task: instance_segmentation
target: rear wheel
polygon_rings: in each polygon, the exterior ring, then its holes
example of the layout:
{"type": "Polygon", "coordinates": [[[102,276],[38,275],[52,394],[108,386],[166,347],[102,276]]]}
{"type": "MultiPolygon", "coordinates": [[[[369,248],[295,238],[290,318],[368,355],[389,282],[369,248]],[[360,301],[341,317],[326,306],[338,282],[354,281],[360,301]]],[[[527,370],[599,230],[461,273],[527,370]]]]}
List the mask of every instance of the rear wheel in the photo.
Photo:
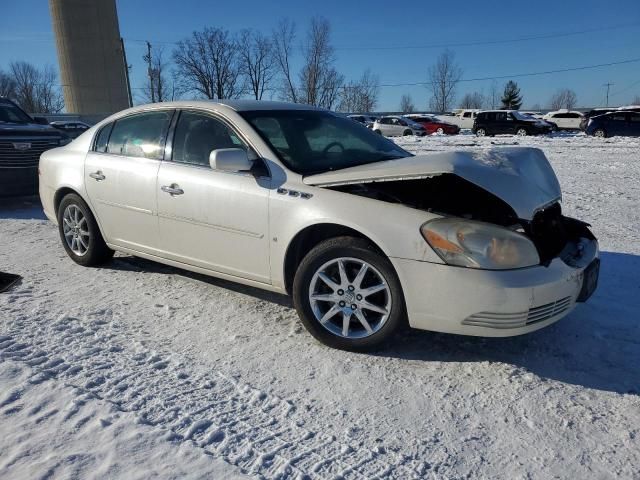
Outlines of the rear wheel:
{"type": "Polygon", "coordinates": [[[389,260],[381,254],[367,240],[351,237],[338,237],[321,242],[303,259],[295,275],[293,290],[294,303],[303,324],[316,339],[330,347],[358,351],[370,349],[389,339],[404,319],[404,302],[399,280],[389,260]]]}
{"type": "Polygon", "coordinates": [[[486,136],[487,133],[485,129],[483,128],[480,128],[476,129],[476,135],[480,137],[486,136]]]}
{"type": "Polygon", "coordinates": [[[404,137],[405,136],[409,136],[413,134],[412,130],[408,129],[403,132],[404,137]]]}
{"type": "Polygon", "coordinates": [[[77,263],[84,266],[94,266],[103,264],[112,258],[114,253],[105,243],[95,219],[88,206],[78,194],[68,194],[62,200],[58,208],[57,215],[59,233],[63,246],[69,257],[77,263]]]}
{"type": "Polygon", "coordinates": [[[528,134],[527,130],[524,128],[518,128],[516,132],[517,135],[520,136],[527,136],[528,134]]]}
{"type": "Polygon", "coordinates": [[[378,129],[374,129],[373,131],[378,134],[380,135],[382,134],[381,130],[378,129]]]}
{"type": "Polygon", "coordinates": [[[604,129],[596,129],[593,135],[596,137],[602,138],[606,138],[606,133],[604,129]]]}
{"type": "Polygon", "coordinates": [[[438,127],[440,128],[437,128],[436,132],[439,134],[444,134],[444,129],[442,127],[438,127]]]}

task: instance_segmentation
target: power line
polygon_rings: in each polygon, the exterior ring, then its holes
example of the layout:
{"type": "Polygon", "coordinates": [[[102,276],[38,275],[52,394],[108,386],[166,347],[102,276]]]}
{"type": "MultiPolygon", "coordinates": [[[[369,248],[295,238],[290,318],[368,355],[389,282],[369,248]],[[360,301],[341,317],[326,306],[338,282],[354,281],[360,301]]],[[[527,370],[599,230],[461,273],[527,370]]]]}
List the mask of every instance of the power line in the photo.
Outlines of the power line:
{"type": "MultiPolygon", "coordinates": [[[[546,39],[561,38],[599,32],[640,26],[640,22],[588,29],[567,32],[548,34],[526,36],[507,39],[503,39],[480,41],[452,43],[448,43],[417,45],[376,46],[339,46],[333,47],[337,50],[390,50],[413,49],[452,48],[478,46],[496,45],[532,41],[546,39]]],[[[153,43],[169,45],[176,45],[180,42],[170,41],[152,40],[153,43]]],[[[146,44],[147,40],[125,38],[126,41],[146,44]]]]}
{"type": "MultiPolygon", "coordinates": [[[[592,69],[618,65],[640,62],[640,58],[632,58],[634,59],[623,60],[615,62],[567,68],[536,72],[520,73],[504,75],[473,78],[459,80],[459,82],[468,82],[516,78],[545,75],[559,73],[592,69]]],[[[377,85],[381,87],[420,86],[421,85],[432,85],[432,82],[414,82],[410,83],[390,83],[377,85]]]]}

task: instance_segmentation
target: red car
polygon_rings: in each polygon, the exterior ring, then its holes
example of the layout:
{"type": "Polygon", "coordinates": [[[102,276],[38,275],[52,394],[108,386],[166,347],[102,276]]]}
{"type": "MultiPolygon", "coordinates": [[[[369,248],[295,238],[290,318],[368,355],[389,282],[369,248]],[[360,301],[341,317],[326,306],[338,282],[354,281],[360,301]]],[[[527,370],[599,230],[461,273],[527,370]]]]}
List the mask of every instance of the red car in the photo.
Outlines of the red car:
{"type": "Polygon", "coordinates": [[[461,128],[456,125],[452,124],[440,120],[435,117],[427,115],[404,115],[407,117],[423,126],[428,134],[438,133],[439,134],[458,134],[461,128]]]}

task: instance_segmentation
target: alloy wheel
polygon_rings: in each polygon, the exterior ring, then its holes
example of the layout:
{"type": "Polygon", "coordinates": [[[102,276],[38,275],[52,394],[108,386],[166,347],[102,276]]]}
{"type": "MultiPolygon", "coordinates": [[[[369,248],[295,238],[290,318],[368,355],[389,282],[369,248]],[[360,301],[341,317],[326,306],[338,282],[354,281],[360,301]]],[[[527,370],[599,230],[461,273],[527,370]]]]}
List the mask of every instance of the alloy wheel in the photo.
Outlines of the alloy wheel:
{"type": "Polygon", "coordinates": [[[63,233],[67,245],[74,254],[79,256],[83,256],[88,252],[90,237],[87,220],[79,207],[74,204],[70,204],[65,208],[63,215],[63,233]]]}
{"type": "Polygon", "coordinates": [[[368,337],[380,330],[389,318],[392,304],[391,290],[383,275],[372,265],[360,259],[348,257],[343,257],[330,260],[317,269],[311,280],[309,290],[309,301],[316,320],[326,329],[337,336],[351,339],[368,337]]]}

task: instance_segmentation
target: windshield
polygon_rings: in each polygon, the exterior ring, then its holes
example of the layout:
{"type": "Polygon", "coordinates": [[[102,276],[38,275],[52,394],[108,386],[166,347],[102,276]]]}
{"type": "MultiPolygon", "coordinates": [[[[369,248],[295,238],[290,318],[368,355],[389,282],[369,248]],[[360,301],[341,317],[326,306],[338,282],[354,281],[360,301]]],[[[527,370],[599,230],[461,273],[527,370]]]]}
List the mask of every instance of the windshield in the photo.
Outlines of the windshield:
{"type": "Polygon", "coordinates": [[[33,121],[30,117],[17,107],[10,104],[0,104],[0,122],[11,123],[32,123],[33,121]]]}
{"type": "Polygon", "coordinates": [[[527,121],[536,120],[527,114],[524,114],[518,111],[514,111],[512,112],[511,112],[514,117],[519,120],[523,120],[527,121]]]}
{"type": "Polygon", "coordinates": [[[407,157],[412,155],[386,138],[347,118],[325,111],[303,110],[267,110],[239,112],[257,131],[272,148],[287,167],[300,174],[310,174],[345,168],[380,161],[407,157]]]}

